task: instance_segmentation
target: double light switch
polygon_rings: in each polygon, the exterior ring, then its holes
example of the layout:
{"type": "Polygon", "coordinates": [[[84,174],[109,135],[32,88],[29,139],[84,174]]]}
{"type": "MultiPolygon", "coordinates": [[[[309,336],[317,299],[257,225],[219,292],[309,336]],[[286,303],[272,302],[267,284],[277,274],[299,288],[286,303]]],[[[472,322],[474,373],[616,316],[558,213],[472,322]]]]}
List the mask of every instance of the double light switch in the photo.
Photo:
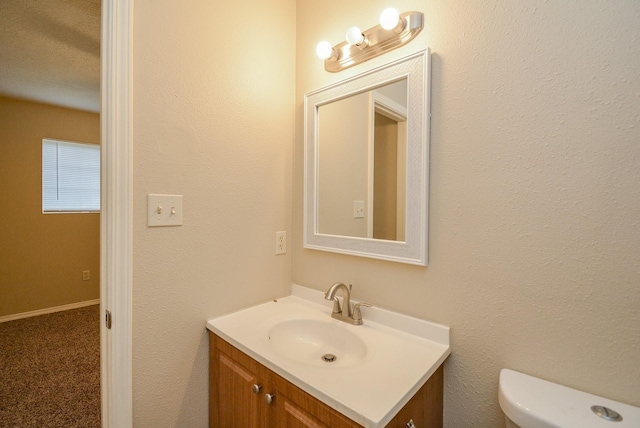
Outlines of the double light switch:
{"type": "Polygon", "coordinates": [[[148,194],[148,221],[147,225],[150,227],[161,226],[178,226],[182,225],[182,195],[148,194]]]}

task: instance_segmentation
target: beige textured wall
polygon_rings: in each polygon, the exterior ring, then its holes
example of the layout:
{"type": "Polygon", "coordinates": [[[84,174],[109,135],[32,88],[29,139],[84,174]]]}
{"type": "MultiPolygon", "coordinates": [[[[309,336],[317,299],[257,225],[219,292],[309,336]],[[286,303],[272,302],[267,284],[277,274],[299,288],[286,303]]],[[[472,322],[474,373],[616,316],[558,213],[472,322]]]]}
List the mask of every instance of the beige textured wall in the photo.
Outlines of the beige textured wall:
{"type": "Polygon", "coordinates": [[[541,2],[469,0],[395,1],[400,11],[417,10],[425,13],[425,27],[416,40],[401,49],[338,74],[325,73],[313,49],[322,38],[338,44],[348,26],[372,27],[387,1],[297,1],[297,66],[294,231],[294,282],[324,290],[334,281],[353,282],[355,297],[377,305],[452,326],[452,355],[446,364],[445,417],[446,427],[496,427],[502,424],[497,401],[497,381],[500,368],[507,367],[640,406],[640,286],[640,96],[640,3],[634,0],[541,2]],[[429,267],[419,267],[302,249],[303,165],[303,93],[428,46],[432,49],[432,108],[429,267]]]}
{"type": "Polygon", "coordinates": [[[134,150],[133,407],[135,427],[207,427],[208,361],[205,321],[209,318],[288,293],[292,275],[292,254],[275,256],[275,231],[286,230],[292,236],[292,183],[294,134],[295,70],[295,0],[216,2],[201,0],[186,3],[166,0],[136,0],[134,14],[134,150]],[[150,193],[183,194],[184,224],[180,227],[146,228],[146,195],[150,193]]]}
{"type": "Polygon", "coordinates": [[[320,123],[318,130],[320,141],[320,149],[318,153],[319,176],[318,193],[318,230],[324,234],[366,237],[368,227],[366,218],[353,218],[354,200],[364,201],[365,208],[368,203],[368,171],[369,97],[367,92],[321,106],[319,110],[320,123]]]}
{"type": "Polygon", "coordinates": [[[100,140],[100,122],[98,114],[8,98],[0,96],[0,194],[4,208],[0,225],[0,317],[80,302],[99,298],[100,258],[100,214],[42,214],[42,138],[49,138],[98,144],[100,140]],[[82,270],[91,270],[91,281],[82,281],[82,270]]]}

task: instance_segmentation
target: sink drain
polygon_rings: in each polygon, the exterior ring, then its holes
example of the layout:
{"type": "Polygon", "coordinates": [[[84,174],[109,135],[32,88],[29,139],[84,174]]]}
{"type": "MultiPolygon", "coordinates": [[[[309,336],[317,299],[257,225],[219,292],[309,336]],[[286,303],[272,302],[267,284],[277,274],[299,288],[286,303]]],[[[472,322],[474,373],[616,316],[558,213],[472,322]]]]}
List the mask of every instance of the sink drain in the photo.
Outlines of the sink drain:
{"type": "Polygon", "coordinates": [[[337,357],[335,355],[331,354],[326,354],[321,357],[323,361],[328,362],[332,362],[336,361],[337,357]]]}

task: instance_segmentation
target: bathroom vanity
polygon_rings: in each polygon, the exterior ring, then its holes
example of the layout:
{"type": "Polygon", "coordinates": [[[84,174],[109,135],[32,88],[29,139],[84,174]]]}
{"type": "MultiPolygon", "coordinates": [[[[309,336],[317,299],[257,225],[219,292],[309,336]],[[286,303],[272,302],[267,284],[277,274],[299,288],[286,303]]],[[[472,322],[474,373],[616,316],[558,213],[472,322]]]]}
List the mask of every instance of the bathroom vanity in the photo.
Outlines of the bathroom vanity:
{"type": "MultiPolygon", "coordinates": [[[[209,372],[210,398],[209,407],[210,427],[310,427],[349,428],[362,426],[314,397],[277,374],[233,346],[210,331],[209,372]]],[[[443,370],[442,365],[385,427],[407,428],[411,420],[418,427],[442,427],[443,405],[443,370]]]]}
{"type": "Polygon", "coordinates": [[[325,301],[321,292],[294,285],[291,295],[207,321],[210,343],[209,365],[210,397],[210,427],[246,426],[251,427],[414,427],[442,427],[443,383],[443,363],[450,353],[448,327],[373,307],[362,309],[363,325],[356,326],[331,318],[332,302],[325,301]]]}

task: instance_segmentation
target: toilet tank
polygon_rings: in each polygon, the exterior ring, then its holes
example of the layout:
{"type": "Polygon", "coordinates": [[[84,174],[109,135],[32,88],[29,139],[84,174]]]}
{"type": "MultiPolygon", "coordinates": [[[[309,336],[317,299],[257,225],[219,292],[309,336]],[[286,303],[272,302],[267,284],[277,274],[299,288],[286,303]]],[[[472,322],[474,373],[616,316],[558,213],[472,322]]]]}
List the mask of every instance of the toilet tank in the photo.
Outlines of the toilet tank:
{"type": "Polygon", "coordinates": [[[573,389],[508,369],[501,369],[499,383],[499,403],[507,419],[521,428],[623,428],[640,427],[640,408],[573,389]]]}

